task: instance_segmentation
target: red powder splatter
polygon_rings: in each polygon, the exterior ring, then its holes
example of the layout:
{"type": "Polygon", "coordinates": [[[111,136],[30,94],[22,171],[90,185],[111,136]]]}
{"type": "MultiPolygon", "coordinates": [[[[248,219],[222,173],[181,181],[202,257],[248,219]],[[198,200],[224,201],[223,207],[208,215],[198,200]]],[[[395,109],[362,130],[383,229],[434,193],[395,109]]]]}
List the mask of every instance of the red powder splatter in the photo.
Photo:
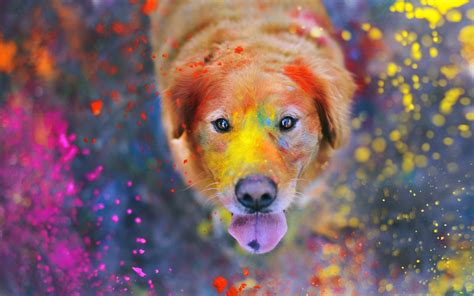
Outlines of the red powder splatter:
{"type": "Polygon", "coordinates": [[[220,276],[218,276],[214,279],[213,284],[213,285],[218,293],[222,293],[227,286],[227,281],[224,277],[220,276]]]}
{"type": "Polygon", "coordinates": [[[113,102],[118,103],[120,101],[119,92],[115,90],[113,90],[110,95],[113,102]]]}
{"type": "Polygon", "coordinates": [[[131,84],[127,85],[127,91],[130,93],[135,93],[137,90],[137,86],[134,84],[131,84]]]}
{"type": "Polygon", "coordinates": [[[141,114],[140,115],[142,120],[146,121],[147,119],[147,114],[145,112],[141,112],[141,114]]]}
{"type": "Polygon", "coordinates": [[[103,105],[103,103],[101,99],[96,99],[98,100],[94,100],[90,103],[90,107],[93,115],[95,116],[99,116],[101,113],[103,105]]]}
{"type": "Polygon", "coordinates": [[[245,283],[241,283],[238,290],[239,293],[243,291],[247,286],[247,284],[245,283]]]}
{"type": "Polygon", "coordinates": [[[284,74],[290,78],[302,88],[306,93],[311,94],[313,93],[314,85],[313,83],[317,80],[314,75],[306,66],[302,65],[298,62],[291,65],[284,66],[284,74]]]}
{"type": "Polygon", "coordinates": [[[162,58],[166,59],[166,57],[167,59],[169,55],[168,54],[168,53],[163,53],[162,56],[162,58]]]}
{"type": "Polygon", "coordinates": [[[235,53],[240,54],[245,50],[240,46],[237,46],[234,50],[235,53]]]}
{"type": "Polygon", "coordinates": [[[113,65],[111,65],[108,69],[108,71],[107,69],[108,74],[112,76],[117,74],[118,72],[118,67],[113,65]]]}
{"type": "Polygon", "coordinates": [[[158,6],[158,1],[156,0],[145,0],[145,1],[141,8],[141,12],[146,15],[148,15],[155,10],[158,6]]]}
{"type": "Polygon", "coordinates": [[[246,268],[243,269],[243,274],[245,277],[249,276],[250,273],[248,269],[246,268]]]}
{"type": "Polygon", "coordinates": [[[125,34],[126,28],[126,26],[122,23],[118,22],[114,22],[112,25],[112,31],[115,33],[120,35],[125,34]]]}
{"type": "Polygon", "coordinates": [[[312,286],[316,286],[316,287],[321,285],[321,281],[319,277],[317,276],[313,276],[310,281],[310,283],[312,286]]]}
{"type": "Polygon", "coordinates": [[[230,287],[228,291],[227,291],[225,295],[228,296],[237,296],[238,294],[238,293],[237,289],[233,286],[231,287],[230,287]]]}
{"type": "Polygon", "coordinates": [[[95,28],[96,32],[100,34],[104,34],[105,32],[105,26],[103,24],[99,23],[100,24],[97,24],[95,28]]]}

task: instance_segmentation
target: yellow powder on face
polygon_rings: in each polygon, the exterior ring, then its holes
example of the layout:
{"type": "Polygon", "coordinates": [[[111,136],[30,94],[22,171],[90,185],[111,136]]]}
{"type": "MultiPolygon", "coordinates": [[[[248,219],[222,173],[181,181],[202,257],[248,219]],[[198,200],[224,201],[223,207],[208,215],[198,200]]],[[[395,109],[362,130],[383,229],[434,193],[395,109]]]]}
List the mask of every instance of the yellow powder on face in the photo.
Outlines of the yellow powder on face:
{"type": "Polygon", "coordinates": [[[259,112],[254,108],[243,114],[236,113],[231,117],[232,130],[228,133],[224,135],[223,140],[227,142],[227,147],[224,153],[210,152],[206,154],[207,162],[214,175],[219,181],[219,187],[223,188],[234,184],[235,180],[249,173],[263,170],[267,163],[278,160],[279,156],[278,151],[269,137],[268,133],[272,126],[269,124],[275,116],[275,112],[268,107],[259,112]]]}

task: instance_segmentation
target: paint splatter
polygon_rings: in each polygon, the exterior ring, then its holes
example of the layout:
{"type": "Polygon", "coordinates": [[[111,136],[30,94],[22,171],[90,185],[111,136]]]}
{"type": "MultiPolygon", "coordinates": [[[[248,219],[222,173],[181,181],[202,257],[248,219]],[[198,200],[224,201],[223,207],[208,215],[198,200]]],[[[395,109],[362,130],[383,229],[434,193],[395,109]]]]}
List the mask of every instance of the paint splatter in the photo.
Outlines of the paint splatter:
{"type": "Polygon", "coordinates": [[[145,277],[146,275],[147,274],[143,272],[142,269],[143,268],[137,267],[132,267],[133,271],[137,273],[140,277],[145,277]]]}
{"type": "Polygon", "coordinates": [[[141,8],[141,12],[146,15],[148,15],[157,9],[158,5],[158,0],[145,0],[145,1],[141,8]]]}
{"type": "Polygon", "coordinates": [[[95,116],[99,116],[101,114],[103,105],[103,101],[100,99],[96,99],[98,100],[93,100],[90,104],[90,108],[93,115],[95,116]]]}
{"type": "Polygon", "coordinates": [[[214,286],[218,294],[219,293],[223,293],[226,288],[228,284],[227,280],[223,277],[222,276],[218,276],[214,279],[213,283],[213,287],[214,286]]]}

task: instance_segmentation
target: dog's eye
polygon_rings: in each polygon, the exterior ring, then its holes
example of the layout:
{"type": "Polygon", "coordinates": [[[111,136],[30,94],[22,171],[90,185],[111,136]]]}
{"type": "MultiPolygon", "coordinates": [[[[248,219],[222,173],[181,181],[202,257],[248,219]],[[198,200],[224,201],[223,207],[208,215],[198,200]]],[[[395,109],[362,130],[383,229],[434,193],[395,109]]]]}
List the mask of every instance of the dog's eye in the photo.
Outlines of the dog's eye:
{"type": "Polygon", "coordinates": [[[298,120],[290,116],[287,116],[281,119],[279,127],[281,131],[288,131],[292,129],[295,125],[297,121],[298,120]]]}
{"type": "Polygon", "coordinates": [[[228,120],[223,118],[220,118],[212,122],[216,131],[222,133],[224,133],[230,131],[231,126],[228,120]]]}

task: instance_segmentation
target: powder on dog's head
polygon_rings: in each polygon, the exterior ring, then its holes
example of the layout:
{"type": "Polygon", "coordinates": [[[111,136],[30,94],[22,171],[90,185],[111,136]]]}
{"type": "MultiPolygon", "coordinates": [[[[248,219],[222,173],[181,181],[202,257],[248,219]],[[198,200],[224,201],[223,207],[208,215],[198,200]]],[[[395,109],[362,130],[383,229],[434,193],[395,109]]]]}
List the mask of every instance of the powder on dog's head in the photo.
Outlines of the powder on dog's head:
{"type": "MultiPolygon", "coordinates": [[[[330,98],[328,92],[330,87],[330,83],[316,76],[309,67],[301,59],[297,59],[295,62],[284,67],[284,74],[290,78],[302,89],[308,94],[313,97],[316,105],[321,122],[322,131],[324,136],[333,148],[338,148],[348,140],[349,128],[344,120],[346,119],[346,114],[341,114],[342,108],[337,109],[336,104],[341,104],[348,105],[355,88],[350,77],[346,77],[347,81],[343,84],[333,87],[342,87],[345,93],[339,98],[330,98]],[[344,90],[344,84],[347,85],[344,90]]],[[[348,72],[341,69],[339,74],[342,75],[348,72]]]]}
{"type": "Polygon", "coordinates": [[[186,140],[182,147],[190,150],[193,157],[187,168],[186,175],[198,181],[206,180],[197,187],[206,195],[216,199],[234,215],[229,231],[246,250],[257,253],[263,253],[272,250],[285,234],[287,227],[284,212],[294,200],[305,179],[316,177],[322,170],[321,161],[326,149],[339,147],[347,140],[349,128],[347,117],[351,96],[354,88],[350,75],[343,69],[333,65],[327,60],[305,62],[302,58],[270,65],[251,58],[252,52],[247,51],[235,60],[227,56],[214,58],[205,62],[190,62],[180,68],[168,93],[173,104],[173,137],[186,140]],[[256,200],[251,207],[237,195],[236,185],[252,176],[270,181],[275,187],[275,195],[271,197],[272,202],[264,207],[260,206],[262,202],[250,192],[246,198],[256,200]],[[216,122],[224,120],[227,129],[217,130],[216,122]]]}

